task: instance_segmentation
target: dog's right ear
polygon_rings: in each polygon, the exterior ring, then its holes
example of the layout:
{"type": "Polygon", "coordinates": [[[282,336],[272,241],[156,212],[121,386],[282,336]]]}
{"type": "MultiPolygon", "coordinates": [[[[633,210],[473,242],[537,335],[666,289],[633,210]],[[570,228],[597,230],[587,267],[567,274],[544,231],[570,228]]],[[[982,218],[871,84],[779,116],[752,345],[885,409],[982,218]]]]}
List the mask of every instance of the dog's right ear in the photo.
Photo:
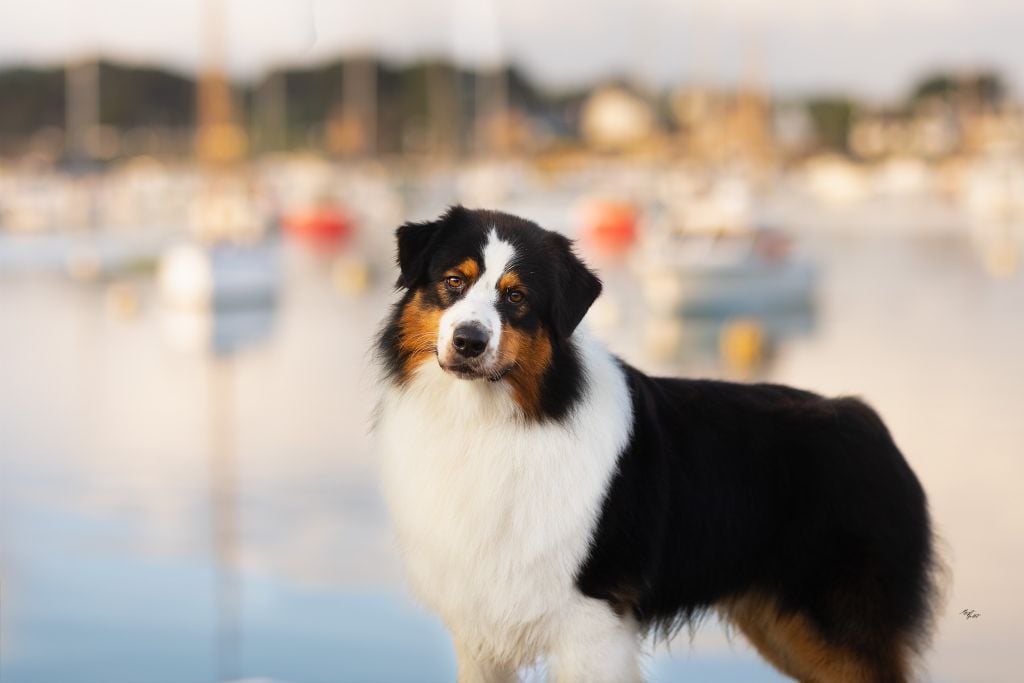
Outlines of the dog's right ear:
{"type": "Polygon", "coordinates": [[[408,222],[402,225],[396,230],[397,248],[397,260],[400,272],[396,285],[399,288],[413,288],[424,275],[428,265],[428,248],[441,228],[442,220],[420,223],[408,222]]]}
{"type": "Polygon", "coordinates": [[[396,230],[397,250],[397,261],[401,271],[395,287],[410,289],[418,285],[426,273],[429,263],[429,255],[441,231],[449,222],[463,214],[466,210],[460,204],[449,208],[447,212],[436,220],[418,223],[410,222],[405,223],[396,230]]]}

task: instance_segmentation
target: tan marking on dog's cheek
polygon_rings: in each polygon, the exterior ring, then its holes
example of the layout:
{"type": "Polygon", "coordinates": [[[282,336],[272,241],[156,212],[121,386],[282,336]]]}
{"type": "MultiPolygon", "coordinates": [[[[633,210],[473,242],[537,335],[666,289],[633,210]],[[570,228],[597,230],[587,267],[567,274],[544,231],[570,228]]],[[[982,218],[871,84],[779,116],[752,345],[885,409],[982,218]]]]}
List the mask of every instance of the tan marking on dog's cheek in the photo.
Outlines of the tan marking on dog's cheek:
{"type": "Polygon", "coordinates": [[[509,364],[517,362],[523,334],[505,324],[502,328],[498,352],[499,362],[503,364],[509,364]]]}
{"type": "Polygon", "coordinates": [[[526,316],[529,311],[529,308],[527,304],[522,304],[515,308],[512,314],[514,318],[518,320],[522,319],[526,316]]]}
{"type": "Polygon", "coordinates": [[[439,300],[447,306],[449,306],[453,304],[455,300],[455,296],[446,286],[443,281],[435,284],[435,291],[439,300]]]}
{"type": "Polygon", "coordinates": [[[406,305],[400,318],[399,347],[403,355],[402,366],[402,379],[408,379],[416,368],[436,354],[437,337],[442,310],[424,303],[420,291],[406,305]]]}
{"type": "Polygon", "coordinates": [[[542,328],[532,334],[517,330],[506,325],[503,329],[499,353],[500,362],[504,365],[514,365],[505,378],[513,391],[513,398],[526,415],[532,418],[539,418],[541,414],[541,394],[544,376],[551,362],[552,350],[549,338],[542,328]]]}

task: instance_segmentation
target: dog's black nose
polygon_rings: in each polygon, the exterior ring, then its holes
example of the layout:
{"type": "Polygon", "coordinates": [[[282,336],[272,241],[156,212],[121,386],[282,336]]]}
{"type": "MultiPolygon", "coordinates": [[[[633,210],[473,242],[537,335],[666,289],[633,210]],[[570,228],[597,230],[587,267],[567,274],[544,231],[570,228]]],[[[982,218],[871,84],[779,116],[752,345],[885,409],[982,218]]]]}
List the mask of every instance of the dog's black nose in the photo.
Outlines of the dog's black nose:
{"type": "Polygon", "coordinates": [[[490,336],[487,331],[480,326],[475,324],[464,324],[458,326],[455,330],[453,338],[453,345],[458,354],[467,358],[471,358],[479,356],[486,349],[490,336]]]}

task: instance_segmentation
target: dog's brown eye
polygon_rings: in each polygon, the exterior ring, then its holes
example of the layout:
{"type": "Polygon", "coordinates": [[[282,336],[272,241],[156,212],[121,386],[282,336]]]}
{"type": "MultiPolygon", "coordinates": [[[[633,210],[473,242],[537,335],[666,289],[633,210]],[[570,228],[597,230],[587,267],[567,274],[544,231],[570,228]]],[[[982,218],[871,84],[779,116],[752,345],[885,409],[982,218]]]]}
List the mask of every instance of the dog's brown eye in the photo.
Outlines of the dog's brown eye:
{"type": "Polygon", "coordinates": [[[519,304],[523,302],[525,298],[525,296],[521,291],[512,289],[514,290],[509,290],[506,294],[506,300],[510,303],[515,304],[519,304]]]}
{"type": "Polygon", "coordinates": [[[464,281],[462,277],[456,276],[449,276],[445,278],[446,287],[450,290],[455,291],[460,291],[464,285],[464,281]]]}

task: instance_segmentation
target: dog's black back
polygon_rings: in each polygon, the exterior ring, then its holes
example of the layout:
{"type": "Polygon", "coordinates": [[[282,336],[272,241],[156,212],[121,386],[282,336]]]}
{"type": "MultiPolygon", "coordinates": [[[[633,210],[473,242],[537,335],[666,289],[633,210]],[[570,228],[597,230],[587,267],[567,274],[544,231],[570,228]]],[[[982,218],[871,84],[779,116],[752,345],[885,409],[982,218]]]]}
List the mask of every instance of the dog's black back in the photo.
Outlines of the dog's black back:
{"type": "Polygon", "coordinates": [[[916,648],[926,635],[930,616],[932,536],[924,491],[875,411],[854,398],[827,399],[806,391],[770,384],[745,385],[716,381],[652,378],[623,363],[633,399],[634,431],[610,488],[590,555],[577,579],[584,594],[611,602],[619,612],[630,613],[642,624],[669,631],[714,605],[750,607],[753,601],[782,617],[794,613],[806,617],[827,642],[852,651],[898,679],[905,648],[916,648]]]}

